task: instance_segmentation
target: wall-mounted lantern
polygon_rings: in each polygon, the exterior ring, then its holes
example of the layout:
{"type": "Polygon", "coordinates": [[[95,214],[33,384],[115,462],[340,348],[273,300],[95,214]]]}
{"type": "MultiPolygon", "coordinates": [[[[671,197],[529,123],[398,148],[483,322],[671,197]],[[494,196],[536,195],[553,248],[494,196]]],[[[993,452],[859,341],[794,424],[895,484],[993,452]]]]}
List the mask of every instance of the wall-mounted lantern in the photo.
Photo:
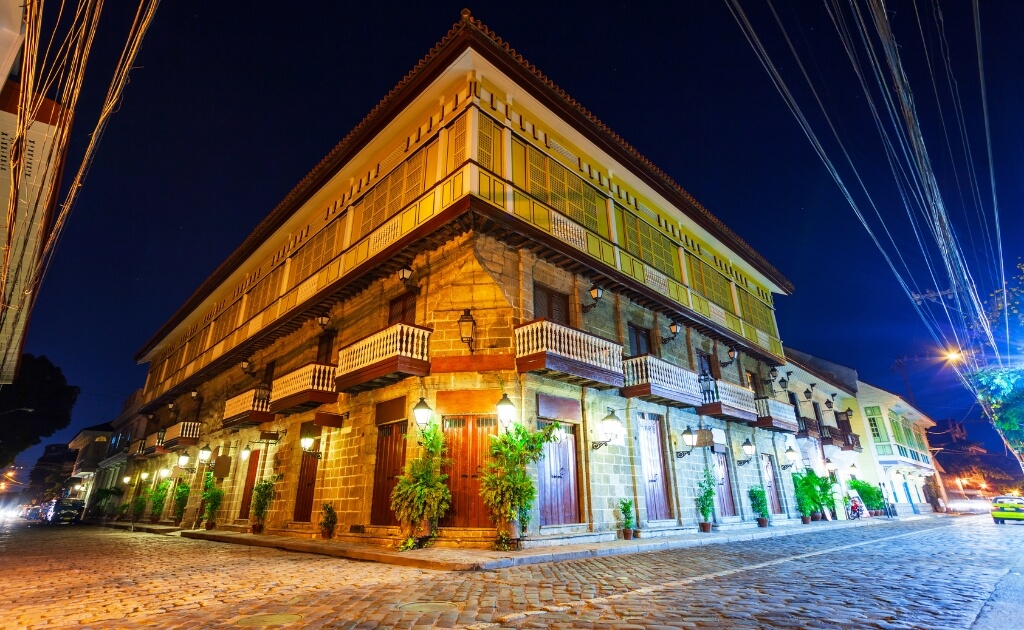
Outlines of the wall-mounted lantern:
{"type": "Polygon", "coordinates": [[[793,467],[799,458],[799,454],[790,444],[787,448],[784,454],[789,463],[781,465],[781,469],[787,470],[793,467]]]}
{"type": "Polygon", "coordinates": [[[600,286],[593,285],[589,291],[590,295],[594,301],[592,304],[585,305],[581,306],[581,313],[587,313],[595,307],[603,295],[603,290],[600,286]]]}
{"type": "Polygon", "coordinates": [[[474,344],[476,322],[471,313],[470,309],[467,308],[457,321],[461,341],[467,344],[471,353],[474,351],[473,342],[474,344]]]}
{"type": "Polygon", "coordinates": [[[602,440],[595,440],[591,442],[591,448],[596,451],[605,446],[618,437],[624,430],[623,425],[613,409],[608,409],[608,414],[601,420],[598,435],[602,440]]]}
{"type": "Polygon", "coordinates": [[[505,392],[502,397],[496,404],[496,408],[499,421],[506,432],[510,431],[514,422],[516,408],[505,392]]]}
{"type": "Polygon", "coordinates": [[[756,452],[756,448],[754,444],[753,445],[748,437],[741,446],[742,450],[747,457],[747,458],[743,460],[739,460],[736,462],[737,466],[742,466],[748,464],[751,460],[756,452]]]}
{"type": "Polygon", "coordinates": [[[418,402],[413,408],[413,414],[415,422],[421,433],[424,431],[429,424],[431,419],[432,411],[431,407],[426,402],[422,396],[418,402]]]}
{"type": "Polygon", "coordinates": [[[678,322],[672,321],[669,326],[670,336],[665,337],[661,338],[661,343],[664,344],[668,343],[676,338],[680,329],[678,322]]]}

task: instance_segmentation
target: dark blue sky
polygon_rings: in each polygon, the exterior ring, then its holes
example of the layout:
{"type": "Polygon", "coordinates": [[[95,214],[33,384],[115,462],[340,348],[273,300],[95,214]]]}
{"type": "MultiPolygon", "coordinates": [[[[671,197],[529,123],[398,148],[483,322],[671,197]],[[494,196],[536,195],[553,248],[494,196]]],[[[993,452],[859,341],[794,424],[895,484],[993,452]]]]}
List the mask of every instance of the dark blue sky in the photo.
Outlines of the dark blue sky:
{"type": "MultiPolygon", "coordinates": [[[[132,356],[277,203],[436,43],[458,18],[464,2],[252,3],[172,2],[162,3],[139,57],[120,109],[110,124],[37,303],[25,351],[49,356],[82,391],[71,426],[43,442],[66,442],[83,427],[114,419],[125,397],[145,382],[145,367],[133,364],[132,356]]],[[[933,352],[931,339],[742,36],[723,1],[667,3],[472,3],[472,12],[559,85],[676,180],[786,274],[797,286],[794,295],[776,299],[784,344],[857,368],[864,380],[902,394],[903,380],[891,368],[894,357],[933,352]]],[[[1018,36],[1024,29],[1024,3],[982,3],[982,18],[996,166],[1008,263],[1022,254],[1024,179],[1016,176],[1024,156],[1019,110],[1024,74],[1018,36]]],[[[777,2],[797,44],[815,49],[804,57],[862,172],[888,213],[901,212],[860,95],[818,7],[810,13],[777,2]]],[[[73,165],[80,157],[131,16],[112,2],[101,24],[70,152],[73,165]]],[[[908,364],[917,402],[932,418],[963,417],[971,399],[936,363],[908,364]]],[[[972,132],[980,126],[970,14],[947,14],[951,53],[964,75],[962,89],[972,132]]],[[[913,10],[897,1],[894,22],[905,27],[913,10]]],[[[768,15],[752,11],[756,27],[768,35],[773,27],[768,15]]],[[[987,182],[983,144],[974,146],[977,166],[987,182]]],[[[19,462],[34,462],[42,447],[22,453],[19,462]]],[[[923,102],[931,92],[927,83],[914,86],[923,102]]]]}

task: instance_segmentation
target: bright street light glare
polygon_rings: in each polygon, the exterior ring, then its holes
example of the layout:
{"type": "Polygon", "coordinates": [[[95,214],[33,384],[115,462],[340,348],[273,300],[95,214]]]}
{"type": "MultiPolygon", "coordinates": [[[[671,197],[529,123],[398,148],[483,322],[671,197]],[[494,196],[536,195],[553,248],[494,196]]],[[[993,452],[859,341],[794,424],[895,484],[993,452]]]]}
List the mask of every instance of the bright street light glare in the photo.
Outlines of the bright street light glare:
{"type": "Polygon", "coordinates": [[[962,353],[957,350],[950,350],[946,352],[945,357],[947,361],[954,362],[960,361],[963,357],[962,353]]]}

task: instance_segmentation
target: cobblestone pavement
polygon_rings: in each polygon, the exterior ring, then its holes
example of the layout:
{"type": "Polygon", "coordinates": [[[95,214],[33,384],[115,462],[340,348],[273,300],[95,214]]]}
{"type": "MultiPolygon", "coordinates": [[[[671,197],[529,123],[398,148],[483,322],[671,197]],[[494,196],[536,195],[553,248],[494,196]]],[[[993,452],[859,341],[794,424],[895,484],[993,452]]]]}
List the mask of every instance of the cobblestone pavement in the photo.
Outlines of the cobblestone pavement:
{"type": "Polygon", "coordinates": [[[0,573],[5,588],[0,620],[1,628],[72,627],[111,628],[212,628],[254,626],[289,628],[410,628],[433,627],[492,628],[969,628],[992,590],[1024,551],[1024,524],[996,526],[986,516],[955,519],[939,518],[768,540],[526,566],[485,572],[445,572],[359,562],[274,550],[91,527],[33,528],[21,523],[0,525],[0,573]],[[399,608],[419,602],[423,610],[399,608]]]}

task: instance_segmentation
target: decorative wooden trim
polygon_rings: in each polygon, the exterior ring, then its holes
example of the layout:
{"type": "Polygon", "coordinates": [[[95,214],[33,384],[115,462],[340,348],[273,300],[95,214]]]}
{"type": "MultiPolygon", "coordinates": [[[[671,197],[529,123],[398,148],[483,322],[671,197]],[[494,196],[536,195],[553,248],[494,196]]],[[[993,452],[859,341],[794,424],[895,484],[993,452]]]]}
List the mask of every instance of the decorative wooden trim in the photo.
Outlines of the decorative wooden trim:
{"type": "Polygon", "coordinates": [[[349,418],[349,412],[339,414],[321,411],[317,411],[314,415],[313,422],[315,426],[330,428],[342,428],[345,420],[349,418]]]}
{"type": "Polygon", "coordinates": [[[437,392],[435,402],[435,414],[468,414],[472,413],[495,414],[496,410],[495,405],[501,398],[503,391],[497,388],[490,389],[460,390],[443,390],[437,392]]]}
{"type": "Polygon", "coordinates": [[[514,370],[516,366],[514,354],[510,353],[484,355],[479,354],[456,356],[431,357],[431,373],[476,372],[502,370],[514,370]]]}
{"type": "Polygon", "coordinates": [[[408,418],[408,411],[407,398],[404,394],[403,396],[380,402],[375,405],[375,413],[374,420],[375,426],[408,418]]]}

